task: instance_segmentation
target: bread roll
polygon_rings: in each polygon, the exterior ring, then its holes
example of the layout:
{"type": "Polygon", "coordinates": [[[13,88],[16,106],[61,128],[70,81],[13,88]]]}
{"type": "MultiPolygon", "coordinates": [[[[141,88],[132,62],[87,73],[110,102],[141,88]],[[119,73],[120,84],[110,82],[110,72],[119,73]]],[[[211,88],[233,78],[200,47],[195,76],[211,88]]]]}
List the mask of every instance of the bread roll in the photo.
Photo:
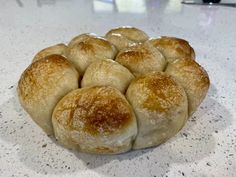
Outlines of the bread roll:
{"type": "Polygon", "coordinates": [[[93,33],[85,33],[80,35],[79,35],[75,37],[69,42],[68,47],[72,47],[73,45],[81,42],[86,40],[91,37],[97,37],[97,35],[93,33]]]}
{"type": "Polygon", "coordinates": [[[145,44],[139,44],[125,49],[119,52],[116,58],[116,61],[122,65],[126,67],[136,76],[152,71],[163,71],[165,67],[166,63],[166,61],[161,52],[151,45],[145,44]]]}
{"type": "Polygon", "coordinates": [[[147,34],[139,29],[132,27],[118,27],[120,28],[116,28],[109,31],[105,36],[106,39],[116,46],[118,50],[120,50],[127,47],[146,41],[149,38],[147,34]]]}
{"type": "Polygon", "coordinates": [[[186,40],[178,38],[172,37],[164,37],[166,36],[159,38],[155,39],[151,39],[146,42],[150,44],[151,44],[159,50],[160,50],[167,60],[168,62],[172,62],[176,59],[187,58],[195,59],[195,53],[193,49],[186,40]]]}
{"type": "Polygon", "coordinates": [[[67,47],[65,44],[61,43],[59,44],[57,44],[44,49],[37,53],[33,59],[32,63],[33,62],[34,62],[41,59],[46,57],[47,56],[54,54],[56,54],[64,56],[66,55],[66,51],[67,47]]]}
{"type": "Polygon", "coordinates": [[[52,120],[56,138],[67,147],[89,153],[108,154],[113,154],[125,152],[131,149],[132,143],[137,133],[136,119],[131,107],[123,95],[117,89],[110,87],[91,87],[89,88],[84,88],[75,90],[66,95],[57,105],[53,113],[52,120]]]}
{"type": "Polygon", "coordinates": [[[113,59],[117,53],[116,49],[110,42],[105,39],[99,37],[91,36],[93,35],[86,36],[86,35],[81,37],[77,37],[77,39],[73,39],[70,43],[70,46],[68,47],[67,54],[68,59],[71,61],[79,72],[79,73],[84,74],[84,73],[86,69],[92,62],[103,59],[113,59]]]}
{"type": "Polygon", "coordinates": [[[58,55],[50,55],[43,59],[38,60],[31,64],[23,73],[18,83],[18,87],[17,89],[20,102],[23,107],[29,114],[36,123],[49,135],[53,134],[53,132],[51,120],[51,116],[54,108],[58,101],[66,94],[74,89],[78,88],[78,81],[79,75],[75,68],[62,56],[58,55]]]}
{"type": "Polygon", "coordinates": [[[134,77],[132,73],[126,68],[118,63],[112,60],[100,60],[93,63],[86,70],[82,80],[81,85],[83,87],[102,86],[111,86],[115,88],[124,93],[126,90],[129,84],[134,77]]]}
{"type": "Polygon", "coordinates": [[[172,77],[164,73],[160,72],[153,72],[138,77],[132,81],[126,93],[126,97],[132,106],[135,112],[137,120],[138,126],[138,133],[133,146],[133,149],[138,149],[150,147],[158,145],[164,142],[168,139],[173,136],[182,128],[185,123],[187,119],[188,113],[188,104],[186,94],[184,90],[181,85],[176,82],[172,77]]]}
{"type": "Polygon", "coordinates": [[[188,97],[189,109],[189,115],[192,115],[196,110],[205,97],[207,93],[210,83],[209,78],[207,73],[196,61],[189,59],[178,59],[180,60],[176,60],[172,63],[169,63],[165,72],[173,76],[182,85],[186,92],[188,97]]]}

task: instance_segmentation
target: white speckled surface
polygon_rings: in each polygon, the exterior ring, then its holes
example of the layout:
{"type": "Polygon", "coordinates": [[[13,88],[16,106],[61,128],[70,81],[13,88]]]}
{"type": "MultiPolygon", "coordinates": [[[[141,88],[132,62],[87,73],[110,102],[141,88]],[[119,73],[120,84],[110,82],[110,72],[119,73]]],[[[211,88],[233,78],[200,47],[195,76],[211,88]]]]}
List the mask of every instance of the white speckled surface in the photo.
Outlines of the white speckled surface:
{"type": "Polygon", "coordinates": [[[113,4],[108,1],[90,0],[22,0],[8,1],[0,0],[0,62],[0,94],[1,98],[0,103],[0,176],[7,177],[16,177],[30,176],[35,177],[54,176],[73,177],[77,176],[86,177],[92,176],[153,177],[166,176],[171,177],[175,176],[204,177],[236,177],[236,70],[236,25],[235,21],[236,15],[236,9],[221,7],[182,6],[177,0],[163,1],[154,0],[142,1],[136,1],[135,8],[131,0],[118,0],[113,4]],[[197,61],[208,71],[211,81],[211,86],[208,95],[198,110],[192,117],[181,132],[164,144],[155,148],[137,151],[115,156],[97,156],[72,152],[60,146],[42,132],[22,109],[17,100],[15,88],[20,75],[30,62],[34,54],[42,48],[56,43],[69,41],[75,35],[85,32],[94,32],[102,36],[108,29],[122,25],[131,25],[141,28],[151,36],[168,35],[186,38],[193,46],[197,55],[197,61]],[[123,5],[130,2],[129,8],[123,5]]]}

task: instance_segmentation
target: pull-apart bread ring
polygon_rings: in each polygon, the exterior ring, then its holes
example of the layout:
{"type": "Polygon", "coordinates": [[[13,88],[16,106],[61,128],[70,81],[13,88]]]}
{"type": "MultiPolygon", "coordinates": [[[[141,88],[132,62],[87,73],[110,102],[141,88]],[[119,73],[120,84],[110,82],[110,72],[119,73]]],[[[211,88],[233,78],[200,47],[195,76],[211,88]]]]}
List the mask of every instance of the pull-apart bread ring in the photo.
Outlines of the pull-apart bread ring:
{"type": "Polygon", "coordinates": [[[172,37],[149,38],[147,34],[141,30],[133,27],[121,27],[110,30],[103,38],[91,33],[84,33],[73,38],[68,44],[59,44],[44,49],[37,53],[29,67],[24,71],[19,80],[17,89],[20,102],[22,106],[36,123],[49,135],[54,135],[59,143],[68,148],[88,153],[99,154],[117,154],[126,152],[133,149],[139,149],[157,146],[165,142],[179,132],[188,120],[197,109],[206,96],[210,83],[209,76],[202,66],[197,63],[194,50],[186,40],[172,37]]]}

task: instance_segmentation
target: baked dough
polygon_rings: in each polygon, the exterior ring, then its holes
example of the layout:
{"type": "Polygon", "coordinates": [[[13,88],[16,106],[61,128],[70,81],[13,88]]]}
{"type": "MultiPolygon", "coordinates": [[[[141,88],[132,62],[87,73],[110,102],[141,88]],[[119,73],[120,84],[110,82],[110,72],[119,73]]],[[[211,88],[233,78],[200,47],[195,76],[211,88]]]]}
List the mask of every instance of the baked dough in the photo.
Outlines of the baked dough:
{"type": "Polygon", "coordinates": [[[106,39],[99,37],[95,37],[97,36],[82,34],[84,35],[79,36],[76,38],[72,39],[72,40],[69,45],[67,52],[67,57],[74,65],[79,72],[79,73],[83,75],[88,66],[93,62],[98,60],[105,59],[114,59],[115,56],[117,52],[116,48],[108,41],[106,39]]]}
{"type": "Polygon", "coordinates": [[[121,27],[110,30],[105,36],[106,39],[116,46],[118,50],[120,50],[127,47],[140,43],[145,42],[149,38],[147,34],[141,30],[133,27],[125,26],[127,27],[121,27]]]}
{"type": "Polygon", "coordinates": [[[176,134],[184,125],[188,117],[188,104],[186,94],[184,90],[181,85],[176,82],[172,77],[164,73],[160,72],[153,72],[138,77],[132,82],[128,88],[126,95],[128,100],[132,106],[136,115],[138,126],[138,133],[135,140],[133,145],[133,149],[138,149],[156,146],[164,142],[176,134]]]}
{"type": "Polygon", "coordinates": [[[68,46],[71,47],[76,44],[84,41],[91,37],[98,37],[96,34],[92,33],[83,33],[85,34],[81,34],[75,37],[69,42],[68,46]]]}
{"type": "Polygon", "coordinates": [[[34,62],[41,59],[46,57],[50,55],[56,54],[64,56],[66,55],[67,46],[65,44],[61,43],[59,44],[57,44],[46,48],[37,53],[33,59],[32,63],[33,62],[34,62]]]}
{"type": "Polygon", "coordinates": [[[147,73],[147,72],[156,71],[163,71],[165,67],[166,63],[166,61],[164,57],[161,53],[161,52],[151,45],[147,44],[139,44],[134,46],[126,48],[119,52],[115,60],[122,65],[126,67],[136,76],[147,73]]]}
{"type": "Polygon", "coordinates": [[[125,92],[132,79],[134,78],[133,74],[126,68],[118,63],[112,60],[108,59],[104,60],[100,60],[93,63],[88,67],[85,73],[81,82],[81,87],[103,86],[111,86],[117,89],[123,93],[125,92]]]}
{"type": "Polygon", "coordinates": [[[189,111],[189,116],[191,116],[196,110],[205,97],[209,88],[210,82],[207,72],[195,61],[190,59],[178,59],[171,63],[167,66],[166,73],[172,76],[182,85],[186,92],[188,97],[189,111]]]}
{"type": "Polygon", "coordinates": [[[179,38],[171,37],[149,38],[145,32],[133,27],[120,27],[110,30],[103,38],[91,33],[84,33],[73,38],[68,44],[58,44],[42,50],[35,56],[32,63],[22,74],[17,87],[19,99],[22,106],[39,126],[49,135],[55,134],[60,143],[69,148],[88,153],[105,154],[116,154],[126,152],[132,149],[141,149],[160,145],[179,132],[191,115],[195,112],[205,97],[209,88],[210,82],[207,72],[195,61],[195,52],[187,41],[179,38]]]}
{"type": "Polygon", "coordinates": [[[17,88],[19,99],[21,104],[31,117],[48,135],[52,135],[53,133],[52,125],[51,120],[51,116],[54,108],[58,101],[66,94],[74,89],[78,88],[78,83],[79,75],[75,68],[62,56],[58,55],[51,55],[44,58],[36,61],[29,66],[23,73],[18,83],[18,88],[17,88]]]}
{"type": "Polygon", "coordinates": [[[147,41],[146,43],[150,44],[157,48],[159,50],[160,50],[167,60],[168,62],[172,62],[176,59],[187,58],[195,59],[195,53],[193,49],[190,45],[186,40],[174,37],[170,37],[162,36],[164,37],[157,38],[153,38],[147,41]]]}
{"type": "Polygon", "coordinates": [[[103,87],[94,87],[78,89],[71,92],[64,97],[57,105],[53,113],[52,119],[55,135],[59,142],[70,148],[89,153],[104,154],[115,154],[125,152],[130,150],[132,146],[132,143],[137,133],[136,119],[132,109],[122,93],[121,93],[115,88],[105,86],[103,87]]]}

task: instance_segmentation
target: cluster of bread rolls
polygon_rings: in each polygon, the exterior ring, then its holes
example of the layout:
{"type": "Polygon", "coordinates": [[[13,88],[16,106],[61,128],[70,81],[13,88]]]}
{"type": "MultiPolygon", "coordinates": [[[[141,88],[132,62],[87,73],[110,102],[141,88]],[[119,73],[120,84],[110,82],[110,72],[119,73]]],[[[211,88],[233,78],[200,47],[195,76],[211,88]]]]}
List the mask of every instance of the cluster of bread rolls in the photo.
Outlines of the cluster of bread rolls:
{"type": "Polygon", "coordinates": [[[196,110],[206,95],[210,84],[208,74],[195,60],[195,52],[188,42],[182,39],[171,37],[149,38],[145,32],[133,27],[120,27],[111,30],[103,37],[99,37],[94,34],[82,34],[72,39],[68,45],[59,44],[43,49],[36,55],[31,63],[21,76],[17,89],[20,102],[23,107],[37,124],[49,135],[55,135],[56,139],[66,147],[88,153],[109,154],[116,154],[126,152],[132,149],[138,149],[156,146],[166,141],[180,131],[188,119],[196,110]]]}

